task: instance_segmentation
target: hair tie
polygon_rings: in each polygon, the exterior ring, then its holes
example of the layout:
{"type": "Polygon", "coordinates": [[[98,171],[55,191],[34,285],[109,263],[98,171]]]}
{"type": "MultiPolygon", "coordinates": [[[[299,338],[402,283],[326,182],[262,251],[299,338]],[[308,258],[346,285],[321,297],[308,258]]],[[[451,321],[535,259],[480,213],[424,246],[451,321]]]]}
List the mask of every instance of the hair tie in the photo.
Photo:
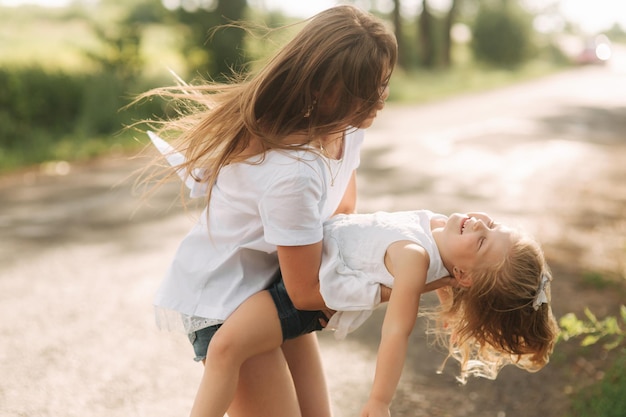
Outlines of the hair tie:
{"type": "Polygon", "coordinates": [[[535,311],[537,311],[542,304],[546,304],[549,302],[545,291],[546,283],[549,283],[549,278],[546,273],[542,273],[541,280],[535,297],[532,304],[535,311]]]}

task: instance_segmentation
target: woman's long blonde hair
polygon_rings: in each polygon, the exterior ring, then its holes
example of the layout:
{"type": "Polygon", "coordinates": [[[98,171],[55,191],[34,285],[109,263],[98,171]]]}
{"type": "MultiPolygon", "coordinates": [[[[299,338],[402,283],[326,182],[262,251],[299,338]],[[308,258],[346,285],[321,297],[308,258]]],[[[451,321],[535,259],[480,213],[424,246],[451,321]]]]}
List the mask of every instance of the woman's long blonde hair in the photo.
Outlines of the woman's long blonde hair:
{"type": "Polygon", "coordinates": [[[164,97],[177,109],[177,116],[166,120],[150,122],[150,126],[161,136],[173,143],[177,151],[184,153],[186,162],[180,167],[187,175],[196,176],[196,180],[207,183],[208,199],[220,169],[228,164],[245,160],[256,154],[262,155],[269,149],[303,146],[322,136],[340,132],[348,126],[359,126],[377,106],[397,59],[397,44],[394,36],[380,20],[356,7],[345,5],[328,9],[311,18],[299,33],[276,53],[257,74],[225,84],[207,83],[154,89],[142,95],[140,99],[156,96],[164,97]],[[302,143],[286,143],[285,139],[291,134],[301,134],[302,143]]]}
{"type": "Polygon", "coordinates": [[[448,288],[452,296],[434,313],[426,313],[436,321],[433,331],[448,348],[450,357],[454,358],[462,365],[458,380],[464,384],[470,375],[494,379],[503,366],[511,364],[531,372],[536,372],[547,364],[557,338],[559,330],[550,306],[550,284],[552,277],[539,244],[530,237],[519,232],[507,257],[501,264],[484,270],[470,271],[473,284],[468,287],[448,288]],[[548,302],[537,305],[536,301],[540,291],[544,291],[548,302]]]}

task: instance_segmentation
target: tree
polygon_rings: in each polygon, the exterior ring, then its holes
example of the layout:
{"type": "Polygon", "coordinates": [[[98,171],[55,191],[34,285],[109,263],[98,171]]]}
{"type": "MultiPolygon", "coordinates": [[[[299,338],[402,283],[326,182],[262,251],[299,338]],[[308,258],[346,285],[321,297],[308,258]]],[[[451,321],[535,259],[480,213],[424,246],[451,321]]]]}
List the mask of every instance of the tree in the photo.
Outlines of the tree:
{"type": "Polygon", "coordinates": [[[204,76],[208,75],[214,79],[221,79],[231,74],[232,70],[240,71],[245,68],[245,58],[243,53],[244,33],[242,29],[234,27],[230,24],[243,20],[247,5],[246,0],[189,0],[180,2],[179,6],[174,11],[174,18],[187,27],[189,34],[185,43],[182,47],[189,71],[204,76]]]}
{"type": "Polygon", "coordinates": [[[92,30],[103,46],[102,50],[96,51],[86,51],[85,55],[93,61],[100,68],[102,72],[112,74],[125,83],[129,83],[134,81],[140,72],[144,63],[140,53],[141,39],[141,26],[135,22],[125,19],[118,23],[105,25],[98,22],[91,22],[92,30]]]}
{"type": "Polygon", "coordinates": [[[455,22],[457,13],[459,0],[452,0],[450,8],[444,19],[442,47],[441,59],[443,67],[450,67],[452,62],[451,58],[452,42],[453,42],[452,35],[452,28],[455,22]]]}
{"type": "Polygon", "coordinates": [[[433,35],[433,16],[430,11],[427,0],[422,0],[422,11],[418,18],[418,39],[420,47],[421,57],[421,63],[424,67],[431,68],[435,66],[435,39],[433,35]]]}
{"type": "Polygon", "coordinates": [[[394,7],[393,8],[392,17],[394,28],[395,35],[397,40],[398,48],[398,66],[402,68],[407,69],[409,65],[408,52],[406,49],[406,45],[405,40],[403,34],[403,25],[401,13],[401,4],[400,0],[393,0],[394,7]]]}
{"type": "MultiPolygon", "coordinates": [[[[212,74],[220,77],[224,74],[230,74],[231,70],[240,71],[246,68],[245,61],[244,50],[243,46],[245,33],[242,29],[230,27],[226,27],[216,31],[212,39],[214,59],[212,70],[212,74]]],[[[221,25],[232,23],[243,19],[246,7],[246,0],[219,0],[215,12],[216,17],[221,25]]]]}
{"type": "Polygon", "coordinates": [[[518,66],[528,59],[533,49],[532,30],[530,15],[515,4],[507,0],[503,0],[492,5],[482,5],[474,22],[472,48],[476,59],[495,66],[510,68],[518,66]]]}

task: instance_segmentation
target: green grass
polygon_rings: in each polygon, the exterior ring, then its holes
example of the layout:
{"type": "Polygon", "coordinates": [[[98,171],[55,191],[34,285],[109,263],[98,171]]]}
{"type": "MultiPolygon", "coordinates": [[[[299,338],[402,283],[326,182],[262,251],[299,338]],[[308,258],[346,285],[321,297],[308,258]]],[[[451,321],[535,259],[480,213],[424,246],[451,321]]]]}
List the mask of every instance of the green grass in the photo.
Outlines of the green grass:
{"type": "Polygon", "coordinates": [[[84,57],[83,51],[99,47],[97,41],[85,21],[70,19],[61,19],[55,15],[50,16],[35,14],[29,19],[24,18],[21,14],[7,13],[5,9],[0,8],[0,15],[4,15],[0,20],[0,65],[27,66],[37,64],[43,65],[48,69],[57,69],[75,72],[83,72],[90,68],[90,62],[84,57]]]}
{"type": "Polygon", "coordinates": [[[566,66],[554,64],[543,60],[534,60],[513,71],[482,66],[466,59],[449,69],[419,70],[407,72],[397,68],[392,77],[390,85],[390,101],[401,103],[423,103],[435,100],[447,98],[452,96],[489,90],[503,87],[517,83],[542,77],[564,70],[566,66]]]}
{"type": "Polygon", "coordinates": [[[616,283],[609,279],[599,272],[587,271],[582,273],[581,279],[582,285],[598,290],[604,289],[610,286],[616,286],[616,283]]]}
{"type": "Polygon", "coordinates": [[[576,394],[572,402],[571,417],[623,417],[626,409],[626,351],[623,351],[611,367],[600,381],[576,394]]]}
{"type": "Polygon", "coordinates": [[[145,146],[145,141],[141,142],[135,139],[140,135],[129,130],[117,132],[113,135],[84,137],[77,135],[66,135],[52,142],[45,137],[38,141],[36,147],[12,149],[9,151],[0,147],[0,175],[8,173],[24,168],[32,168],[45,165],[50,162],[58,161],[81,162],[108,155],[132,154],[141,149],[145,146]]]}

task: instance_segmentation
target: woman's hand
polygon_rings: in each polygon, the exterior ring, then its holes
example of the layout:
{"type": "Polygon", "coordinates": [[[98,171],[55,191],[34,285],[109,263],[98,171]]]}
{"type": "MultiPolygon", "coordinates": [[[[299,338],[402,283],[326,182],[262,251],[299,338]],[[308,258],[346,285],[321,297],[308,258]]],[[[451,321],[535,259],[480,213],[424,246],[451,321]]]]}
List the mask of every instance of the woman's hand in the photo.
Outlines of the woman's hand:
{"type": "MultiPolygon", "coordinates": [[[[426,284],[422,293],[426,293],[447,287],[455,287],[459,284],[454,277],[448,276],[431,282],[426,284]]],[[[381,292],[381,303],[389,301],[392,292],[392,288],[380,284],[381,292]]]]}
{"type": "Polygon", "coordinates": [[[328,322],[332,316],[336,313],[336,310],[332,310],[330,309],[327,308],[320,310],[323,314],[325,317],[325,319],[321,318],[320,317],[319,322],[325,329],[328,324],[328,322]]]}
{"type": "Polygon", "coordinates": [[[448,276],[431,282],[426,284],[422,293],[426,293],[442,288],[450,286],[455,287],[459,284],[454,277],[448,276]]]}
{"type": "Polygon", "coordinates": [[[391,296],[392,290],[391,288],[380,284],[381,294],[381,303],[389,301],[391,296]]]}

